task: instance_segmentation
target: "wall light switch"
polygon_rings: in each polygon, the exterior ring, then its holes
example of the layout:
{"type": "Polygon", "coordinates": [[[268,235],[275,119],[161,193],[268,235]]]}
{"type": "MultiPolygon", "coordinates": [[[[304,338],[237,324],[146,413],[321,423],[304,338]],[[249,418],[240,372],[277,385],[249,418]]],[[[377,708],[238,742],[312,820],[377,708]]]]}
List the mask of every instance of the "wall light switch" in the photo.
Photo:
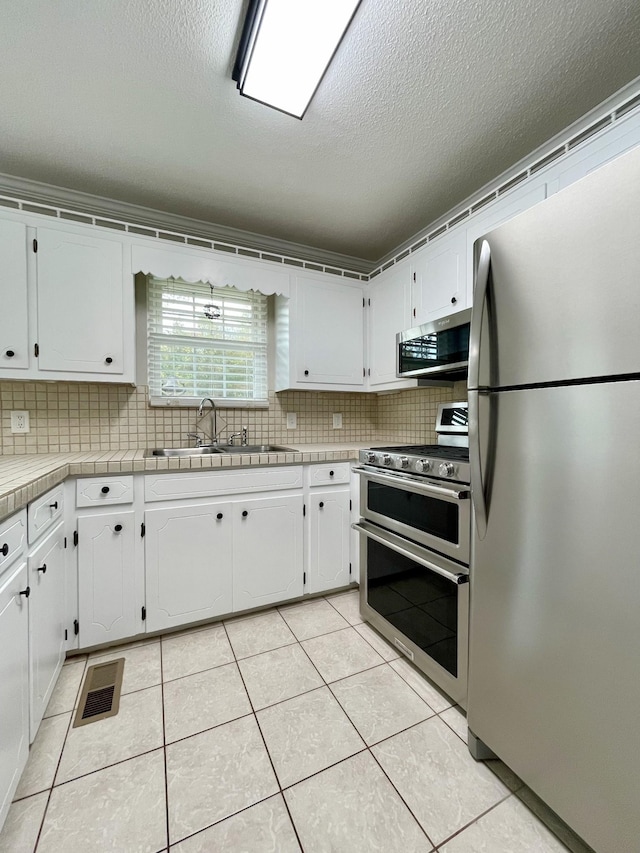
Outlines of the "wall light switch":
{"type": "Polygon", "coordinates": [[[286,418],[286,429],[297,429],[297,413],[287,413],[286,418]]]}
{"type": "Polygon", "coordinates": [[[11,411],[11,433],[13,434],[30,433],[29,416],[29,411],[11,411]]]}
{"type": "Polygon", "coordinates": [[[342,413],[333,413],[333,429],[342,429],[343,425],[342,418],[342,413]]]}

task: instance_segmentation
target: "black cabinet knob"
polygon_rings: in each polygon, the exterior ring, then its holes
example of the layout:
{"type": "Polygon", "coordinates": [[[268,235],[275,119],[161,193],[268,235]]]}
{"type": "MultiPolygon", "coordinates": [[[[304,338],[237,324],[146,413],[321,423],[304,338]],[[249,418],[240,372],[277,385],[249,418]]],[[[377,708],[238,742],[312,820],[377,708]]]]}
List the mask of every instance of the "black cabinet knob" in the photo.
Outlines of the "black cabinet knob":
{"type": "Polygon", "coordinates": [[[47,570],[47,566],[45,562],[42,566],[37,568],[36,571],[45,574],[47,570]]]}
{"type": "Polygon", "coordinates": [[[249,511],[245,510],[242,513],[243,518],[248,516],[248,512],[249,511]]]}
{"type": "Polygon", "coordinates": [[[106,357],[105,359],[105,363],[108,364],[112,364],[113,360],[113,358],[111,357],[106,357]]]}
{"type": "Polygon", "coordinates": [[[27,598],[29,598],[30,594],[30,588],[28,585],[26,589],[19,592],[19,595],[23,595],[27,598]]]}
{"type": "Polygon", "coordinates": [[[309,375],[309,370],[304,370],[304,375],[307,376],[309,375]]]}
{"type": "Polygon", "coordinates": [[[335,472],[332,470],[329,471],[329,476],[332,477],[333,477],[335,472]]]}
{"type": "Polygon", "coordinates": [[[104,486],[101,488],[101,492],[104,494],[108,494],[110,490],[110,487],[106,486],[104,486]]]}
{"type": "Polygon", "coordinates": [[[58,508],[58,503],[56,500],[55,502],[49,505],[49,507],[55,510],[59,509],[58,508]]]}
{"type": "Polygon", "coordinates": [[[319,502],[319,508],[321,508],[321,510],[324,506],[324,502],[320,501],[322,502],[319,502]]]}
{"type": "Polygon", "coordinates": [[[15,351],[8,349],[5,353],[6,357],[11,358],[13,358],[15,355],[15,351]]]}
{"type": "Polygon", "coordinates": [[[223,518],[223,513],[217,513],[217,519],[220,520],[223,518]]]}
{"type": "Polygon", "coordinates": [[[9,547],[7,543],[4,543],[0,549],[0,553],[4,556],[6,557],[8,555],[9,551],[9,547]]]}
{"type": "Polygon", "coordinates": [[[122,530],[123,529],[121,524],[116,524],[114,528],[115,532],[121,532],[122,530]]]}
{"type": "Polygon", "coordinates": [[[456,304],[457,303],[457,299],[455,296],[451,298],[451,302],[452,304],[456,304]]]}

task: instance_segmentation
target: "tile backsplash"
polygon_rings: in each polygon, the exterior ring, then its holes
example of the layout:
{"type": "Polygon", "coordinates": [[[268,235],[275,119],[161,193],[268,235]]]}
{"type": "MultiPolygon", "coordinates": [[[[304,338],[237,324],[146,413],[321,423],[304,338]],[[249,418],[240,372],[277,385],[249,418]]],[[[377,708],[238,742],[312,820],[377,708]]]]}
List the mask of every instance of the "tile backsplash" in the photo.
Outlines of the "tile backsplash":
{"type": "MultiPolygon", "coordinates": [[[[199,419],[195,408],[150,408],[147,386],[112,385],[59,382],[28,382],[0,381],[1,420],[0,451],[2,455],[93,450],[122,450],[166,446],[183,446],[189,443],[185,433],[209,429],[209,410],[199,419]],[[10,433],[10,414],[12,410],[29,411],[31,432],[23,435],[10,433]]],[[[269,407],[261,409],[218,409],[218,426],[223,442],[229,434],[247,426],[250,443],[306,444],[311,443],[364,443],[391,440],[402,442],[435,442],[433,427],[439,401],[466,399],[466,384],[458,382],[454,388],[429,388],[384,394],[292,391],[269,393],[269,407]],[[297,429],[286,430],[286,415],[289,411],[297,414],[297,429]],[[332,429],[332,413],[342,413],[343,429],[332,429]]]]}

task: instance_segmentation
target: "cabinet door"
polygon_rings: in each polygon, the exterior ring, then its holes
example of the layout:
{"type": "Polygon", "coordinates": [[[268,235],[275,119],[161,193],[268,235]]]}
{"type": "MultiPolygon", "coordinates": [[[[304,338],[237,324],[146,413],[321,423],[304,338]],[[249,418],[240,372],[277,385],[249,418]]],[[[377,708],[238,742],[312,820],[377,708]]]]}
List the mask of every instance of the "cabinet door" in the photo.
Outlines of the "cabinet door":
{"type": "Polygon", "coordinates": [[[45,228],[38,228],[37,283],[39,370],[76,374],[91,373],[121,375],[124,370],[124,289],[122,245],[115,241],[45,228]]]}
{"type": "Polygon", "coordinates": [[[112,641],[132,636],[144,629],[141,620],[141,602],[136,600],[135,515],[133,511],[78,517],[78,573],[79,643],[81,648],[112,641]]]}
{"type": "Polygon", "coordinates": [[[63,525],[61,523],[30,555],[28,560],[30,593],[29,604],[29,659],[30,681],[30,737],[34,739],[50,698],[64,660],[66,645],[64,634],[65,626],[65,558],[63,525]]]}
{"type": "Polygon", "coordinates": [[[28,307],[27,282],[27,247],[26,226],[21,223],[9,221],[0,221],[0,291],[2,295],[2,309],[0,313],[0,373],[15,378],[20,378],[19,371],[27,369],[29,364],[28,307]]]}
{"type": "Polygon", "coordinates": [[[296,277],[296,303],[294,336],[295,342],[294,356],[296,367],[296,381],[303,383],[319,383],[327,385],[363,385],[364,348],[363,325],[363,293],[361,288],[337,284],[327,280],[308,277],[296,277]]]}
{"type": "Polygon", "coordinates": [[[28,757],[29,745],[29,678],[28,647],[28,599],[18,593],[28,587],[27,563],[23,563],[6,573],[0,583],[0,671],[0,826],[2,826],[28,757]]]}
{"type": "Polygon", "coordinates": [[[281,601],[303,595],[303,554],[302,543],[303,521],[303,497],[296,496],[276,496],[240,501],[234,505],[234,544],[233,611],[239,611],[281,601]]]}
{"type": "Polygon", "coordinates": [[[349,552],[350,530],[350,490],[346,488],[320,492],[314,491],[310,494],[309,505],[309,556],[306,592],[313,593],[348,585],[351,579],[349,552]]]}
{"type": "Polygon", "coordinates": [[[413,325],[410,306],[411,288],[411,269],[409,263],[402,263],[384,272],[369,285],[368,335],[369,355],[368,361],[369,381],[370,386],[392,383],[415,386],[415,381],[410,382],[396,378],[396,335],[413,325]]]}
{"type": "Polygon", "coordinates": [[[466,308],[466,245],[464,228],[458,228],[451,233],[438,238],[414,254],[412,265],[412,326],[416,326],[466,308]]]}
{"type": "Polygon", "coordinates": [[[147,631],[155,631],[217,616],[232,611],[232,536],[233,524],[231,503],[212,502],[206,504],[147,510],[145,514],[145,534],[147,631]]]}

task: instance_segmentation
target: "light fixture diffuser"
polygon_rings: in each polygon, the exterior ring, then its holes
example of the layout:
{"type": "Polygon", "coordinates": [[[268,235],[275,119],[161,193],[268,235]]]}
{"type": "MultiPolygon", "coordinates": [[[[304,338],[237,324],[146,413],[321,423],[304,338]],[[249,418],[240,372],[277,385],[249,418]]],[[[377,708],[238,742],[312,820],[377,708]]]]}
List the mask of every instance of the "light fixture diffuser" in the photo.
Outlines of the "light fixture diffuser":
{"type": "Polygon", "coordinates": [[[361,0],[252,0],[249,7],[232,76],[237,83],[241,94],[298,118],[302,118],[361,0]]]}

